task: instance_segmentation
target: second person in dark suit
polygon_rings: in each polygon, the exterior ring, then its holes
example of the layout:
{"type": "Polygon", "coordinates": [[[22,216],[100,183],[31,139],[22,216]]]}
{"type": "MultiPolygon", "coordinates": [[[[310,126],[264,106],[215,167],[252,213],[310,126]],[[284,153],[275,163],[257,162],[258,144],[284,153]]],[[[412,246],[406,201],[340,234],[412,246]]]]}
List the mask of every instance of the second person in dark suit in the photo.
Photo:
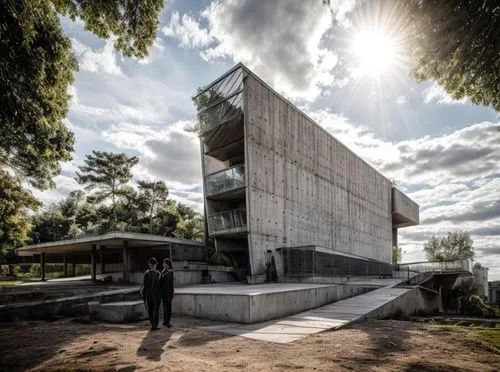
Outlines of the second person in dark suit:
{"type": "Polygon", "coordinates": [[[161,273],[160,286],[160,290],[163,303],[164,319],[163,326],[171,327],[170,323],[172,312],[172,301],[174,297],[174,273],[172,269],[172,264],[170,259],[166,258],[163,261],[163,270],[161,273]]]}

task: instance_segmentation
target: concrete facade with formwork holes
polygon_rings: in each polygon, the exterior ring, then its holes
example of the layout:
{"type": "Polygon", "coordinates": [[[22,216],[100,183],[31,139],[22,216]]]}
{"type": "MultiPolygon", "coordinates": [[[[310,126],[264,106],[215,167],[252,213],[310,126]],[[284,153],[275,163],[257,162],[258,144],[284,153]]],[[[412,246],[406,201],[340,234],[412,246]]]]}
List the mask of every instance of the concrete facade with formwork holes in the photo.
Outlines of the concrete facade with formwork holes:
{"type": "Polygon", "coordinates": [[[397,245],[397,228],[419,224],[419,206],[398,189],[384,176],[270,87],[241,63],[203,89],[195,98],[199,119],[207,237],[216,250],[223,252],[238,266],[246,269],[249,277],[264,276],[273,260],[279,275],[326,275],[389,275],[393,245],[397,245]]]}

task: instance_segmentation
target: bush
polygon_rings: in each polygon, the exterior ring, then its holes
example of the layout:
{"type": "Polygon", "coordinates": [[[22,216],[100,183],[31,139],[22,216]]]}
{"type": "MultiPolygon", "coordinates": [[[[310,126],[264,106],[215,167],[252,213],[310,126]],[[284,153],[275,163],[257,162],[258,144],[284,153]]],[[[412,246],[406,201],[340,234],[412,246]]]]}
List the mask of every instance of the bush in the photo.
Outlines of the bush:
{"type": "Polygon", "coordinates": [[[11,265],[3,264],[0,268],[0,274],[1,272],[3,276],[10,277],[8,276],[16,277],[17,275],[21,270],[20,266],[15,264],[11,265]],[[11,271],[8,270],[10,269],[11,271]]]}
{"type": "Polygon", "coordinates": [[[76,265],[76,276],[80,276],[89,275],[91,274],[91,265],[87,264],[83,264],[79,265],[76,265]]]}
{"type": "Polygon", "coordinates": [[[212,265],[227,266],[232,266],[231,260],[227,257],[224,253],[215,251],[210,255],[208,259],[208,263],[212,265]]]}
{"type": "MultiPolygon", "coordinates": [[[[62,274],[64,270],[64,265],[62,264],[58,264],[46,263],[45,266],[45,272],[47,277],[52,277],[56,274],[62,274]],[[48,275],[51,274],[53,275],[48,275]]],[[[30,273],[31,273],[33,277],[40,277],[41,273],[40,264],[32,264],[30,269],[30,273]]]]}
{"type": "Polygon", "coordinates": [[[481,297],[475,295],[467,297],[463,297],[461,300],[461,310],[462,314],[474,316],[484,317],[489,316],[494,316],[495,312],[493,308],[489,305],[485,304],[481,297]]]}

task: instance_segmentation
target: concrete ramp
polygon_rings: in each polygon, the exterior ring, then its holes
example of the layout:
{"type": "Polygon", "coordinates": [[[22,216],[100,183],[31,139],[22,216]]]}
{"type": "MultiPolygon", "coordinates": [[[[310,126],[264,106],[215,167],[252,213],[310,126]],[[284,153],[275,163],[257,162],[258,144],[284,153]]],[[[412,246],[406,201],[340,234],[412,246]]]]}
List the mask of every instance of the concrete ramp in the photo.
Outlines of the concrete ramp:
{"type": "Polygon", "coordinates": [[[417,298],[421,291],[417,288],[399,288],[390,286],[381,288],[359,295],[287,317],[276,320],[253,324],[237,324],[233,323],[213,326],[199,327],[201,329],[241,336],[258,340],[281,343],[288,343],[303,338],[308,335],[339,328],[345,327],[354,322],[369,318],[386,317],[400,310],[402,314],[412,313],[425,304],[417,298]]]}

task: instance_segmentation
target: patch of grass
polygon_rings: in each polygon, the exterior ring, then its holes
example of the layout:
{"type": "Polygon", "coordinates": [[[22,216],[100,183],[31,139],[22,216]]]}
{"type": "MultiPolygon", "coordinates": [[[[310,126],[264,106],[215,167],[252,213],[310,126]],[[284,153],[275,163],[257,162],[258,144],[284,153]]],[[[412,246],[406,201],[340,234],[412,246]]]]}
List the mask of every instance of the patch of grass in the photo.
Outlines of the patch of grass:
{"type": "Polygon", "coordinates": [[[449,324],[445,324],[441,325],[438,325],[436,326],[431,329],[432,331],[441,332],[460,332],[460,327],[458,324],[454,324],[448,325],[449,324]]]}
{"type": "Polygon", "coordinates": [[[0,286],[6,286],[22,284],[23,283],[27,281],[19,280],[0,280],[0,286]]]}
{"type": "Polygon", "coordinates": [[[483,347],[496,354],[500,355],[500,328],[476,328],[472,330],[472,335],[477,342],[483,347]]]}
{"type": "Polygon", "coordinates": [[[500,355],[500,328],[483,327],[473,326],[475,325],[468,326],[457,324],[450,324],[444,325],[437,325],[431,328],[431,331],[436,332],[447,332],[460,333],[460,336],[464,344],[470,348],[479,352],[485,351],[500,355]]]}

